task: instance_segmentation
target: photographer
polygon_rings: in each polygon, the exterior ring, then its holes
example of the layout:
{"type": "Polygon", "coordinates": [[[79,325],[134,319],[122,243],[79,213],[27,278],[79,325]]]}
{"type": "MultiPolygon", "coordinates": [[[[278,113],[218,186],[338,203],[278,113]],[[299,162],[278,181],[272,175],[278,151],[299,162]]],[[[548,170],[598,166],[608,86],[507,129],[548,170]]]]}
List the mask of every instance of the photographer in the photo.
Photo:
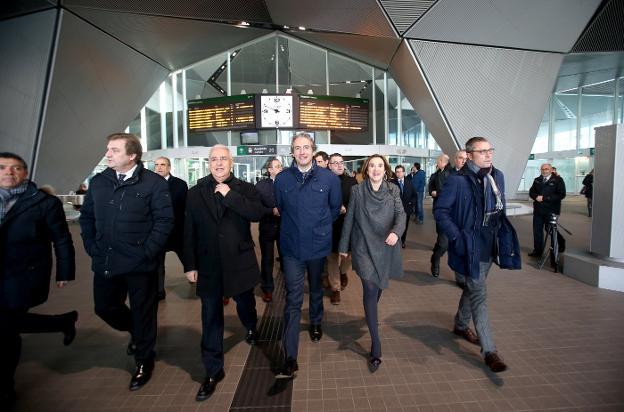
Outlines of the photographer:
{"type": "MultiPolygon", "coordinates": [[[[533,226],[534,247],[529,256],[534,257],[541,257],[544,246],[544,230],[549,221],[551,214],[559,215],[561,212],[561,201],[566,195],[566,188],[563,179],[559,176],[554,174],[552,164],[546,163],[541,165],[541,176],[536,177],[528,194],[534,201],[533,226]]],[[[559,238],[560,248],[563,250],[565,242],[561,234],[559,238]]]]}

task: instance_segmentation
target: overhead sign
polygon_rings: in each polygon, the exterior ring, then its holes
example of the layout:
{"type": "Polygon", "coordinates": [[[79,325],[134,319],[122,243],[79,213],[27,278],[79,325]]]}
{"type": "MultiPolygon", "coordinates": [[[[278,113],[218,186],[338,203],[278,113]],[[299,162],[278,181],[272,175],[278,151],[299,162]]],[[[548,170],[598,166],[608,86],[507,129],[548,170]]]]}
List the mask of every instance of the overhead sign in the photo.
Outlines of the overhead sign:
{"type": "Polygon", "coordinates": [[[248,95],[241,95],[188,101],[188,129],[190,133],[217,130],[255,129],[255,95],[250,94],[248,95]]]}
{"type": "Polygon", "coordinates": [[[356,132],[368,130],[369,114],[369,103],[368,99],[361,99],[333,96],[299,95],[299,127],[304,129],[317,130],[322,130],[326,129],[333,130],[352,131],[356,132]]]}
{"type": "Polygon", "coordinates": [[[277,145],[252,145],[250,146],[237,146],[237,156],[256,155],[277,155],[277,145]]]}

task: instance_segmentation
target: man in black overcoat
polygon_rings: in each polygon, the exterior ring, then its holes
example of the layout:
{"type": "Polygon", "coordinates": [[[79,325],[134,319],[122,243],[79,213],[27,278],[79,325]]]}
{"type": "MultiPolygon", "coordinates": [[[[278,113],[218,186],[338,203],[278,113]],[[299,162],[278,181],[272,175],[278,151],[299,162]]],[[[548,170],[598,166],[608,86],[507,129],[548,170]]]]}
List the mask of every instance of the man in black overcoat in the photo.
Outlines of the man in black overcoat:
{"type": "Polygon", "coordinates": [[[158,270],[158,299],[163,301],[166,297],[165,284],[165,260],[166,252],[170,251],[174,251],[182,263],[185,207],[188,187],[185,181],[175,176],[171,175],[171,162],[169,158],[163,156],[158,158],[154,162],[154,171],[167,180],[170,193],[174,216],[174,225],[166,244],[165,250],[161,255],[158,270]]]}
{"type": "MultiPolygon", "coordinates": [[[[553,172],[552,164],[546,163],[541,165],[540,169],[541,175],[535,178],[533,183],[529,191],[529,197],[534,200],[533,227],[534,246],[533,251],[528,254],[532,257],[541,257],[544,246],[544,230],[550,218],[551,214],[560,215],[561,211],[561,201],[566,195],[566,188],[565,183],[561,177],[553,172]]],[[[558,232],[559,245],[560,249],[565,248],[565,240],[558,232]]]]}
{"type": "Polygon", "coordinates": [[[402,248],[406,248],[406,238],[409,224],[410,216],[413,210],[416,199],[416,193],[412,184],[405,174],[405,168],[401,165],[397,165],[395,168],[395,172],[396,178],[391,179],[391,182],[395,184],[400,188],[401,198],[406,216],[406,220],[405,229],[401,237],[402,248]]]}
{"type": "Polygon", "coordinates": [[[60,200],[37,189],[36,185],[28,179],[28,172],[26,162],[16,154],[5,152],[0,154],[0,330],[2,334],[0,341],[0,410],[10,410],[15,399],[13,379],[21,351],[20,333],[34,333],[63,332],[64,344],[69,345],[75,337],[75,324],[78,314],[74,311],[59,315],[29,314],[29,309],[45,302],[48,296],[53,263],[51,243],[53,244],[56,261],[56,275],[57,287],[63,288],[75,275],[74,247],[60,200]]]}
{"type": "Polygon", "coordinates": [[[237,304],[237,313],[247,332],[245,340],[250,344],[255,344],[257,316],[253,289],[261,279],[250,228],[250,222],[259,220],[264,214],[259,194],[253,185],[238,179],[231,174],[233,160],[229,149],[222,145],[216,145],[211,148],[209,156],[211,175],[201,179],[188,192],[185,221],[184,248],[184,269],[188,280],[193,283],[197,282],[197,294],[201,299],[202,330],[201,351],[206,373],[206,377],[196,396],[197,401],[207,400],[214,392],[217,385],[225,376],[223,369],[224,364],[223,341],[224,323],[223,296],[233,297],[237,304]]]}

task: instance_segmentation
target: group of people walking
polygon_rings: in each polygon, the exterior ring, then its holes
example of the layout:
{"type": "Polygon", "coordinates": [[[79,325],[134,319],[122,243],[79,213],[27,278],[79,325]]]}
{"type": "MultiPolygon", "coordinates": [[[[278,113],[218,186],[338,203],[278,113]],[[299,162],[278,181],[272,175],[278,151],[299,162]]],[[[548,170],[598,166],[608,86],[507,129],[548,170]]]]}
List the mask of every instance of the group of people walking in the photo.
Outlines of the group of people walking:
{"type": "MultiPolygon", "coordinates": [[[[80,225],[84,247],[92,262],[95,313],[114,329],[130,333],[126,353],[135,357],[136,366],[128,389],[138,390],[150,380],[154,368],[158,301],[164,299],[164,253],[171,249],[180,256],[188,282],[196,283],[196,292],[201,300],[202,335],[200,345],[206,376],[195,397],[199,402],[211,396],[225,375],[223,340],[224,324],[223,297],[233,297],[239,319],[246,330],[245,341],[253,346],[258,340],[254,287],[260,284],[263,302],[272,302],[275,243],[286,290],[282,341],[284,358],[275,378],[294,379],[298,369],[299,325],[301,320],[306,274],[309,286],[309,338],[315,343],[322,339],[324,271],[333,304],[340,304],[340,291],[347,287],[349,261],[361,281],[365,316],[371,338],[368,366],[372,373],[382,364],[382,350],[378,327],[378,303],[391,278],[403,277],[402,253],[410,215],[414,209],[418,223],[424,189],[408,180],[402,165],[395,168],[395,178],[385,156],[371,155],[364,163],[361,183],[344,174],[344,160],[338,152],[327,157],[327,169],[315,160],[316,145],[309,133],[301,132],[292,137],[292,165],[284,170],[278,159],[271,159],[266,166],[268,178],[253,185],[232,176],[233,158],[227,146],[213,145],[209,155],[210,173],[189,190],[170,174],[171,162],[165,158],[156,159],[156,173],[142,167],[142,149],[137,136],[119,132],[108,137],[106,157],[109,168],[92,178],[81,210],[80,225]],[[259,221],[260,266],[257,261],[249,223],[259,221]]],[[[493,148],[487,139],[475,136],[454,158],[454,167],[448,168],[449,157],[439,159],[439,171],[430,181],[428,190],[433,199],[438,239],[431,269],[439,273],[439,251],[448,250],[449,264],[463,289],[452,332],[481,347],[486,365],[495,373],[507,369],[493,342],[487,310],[486,278],[493,262],[506,269],[520,269],[519,239],[505,214],[504,180],[502,172],[492,166],[493,148]],[[472,318],[477,333],[468,327],[472,318]]],[[[2,404],[14,402],[13,376],[19,359],[20,332],[62,332],[67,345],[75,338],[76,311],[39,319],[27,310],[46,301],[52,261],[50,244],[54,245],[59,287],[75,277],[74,249],[59,199],[43,194],[28,178],[26,163],[17,155],[0,152],[0,224],[3,246],[0,285],[0,328],[10,331],[11,339],[2,339],[2,404]],[[34,255],[42,260],[31,264],[34,255]]],[[[419,165],[410,180],[425,176],[419,165]]]]}

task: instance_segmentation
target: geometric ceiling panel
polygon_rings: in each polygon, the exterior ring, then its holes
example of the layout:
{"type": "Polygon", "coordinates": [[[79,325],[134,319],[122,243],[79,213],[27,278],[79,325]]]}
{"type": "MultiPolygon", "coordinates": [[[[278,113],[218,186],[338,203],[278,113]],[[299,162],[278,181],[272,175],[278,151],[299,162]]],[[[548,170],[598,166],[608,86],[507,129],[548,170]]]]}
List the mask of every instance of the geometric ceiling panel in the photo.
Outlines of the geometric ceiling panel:
{"type": "Polygon", "coordinates": [[[402,34],[411,27],[413,23],[421,17],[437,0],[380,0],[383,7],[386,11],[392,22],[399,33],[402,34]]]}
{"type": "Polygon", "coordinates": [[[602,0],[496,0],[439,0],[429,10],[404,36],[409,38],[530,50],[537,50],[566,53],[572,48],[602,0]]]}
{"type": "Polygon", "coordinates": [[[573,48],[571,52],[603,52],[624,51],[624,1],[618,0],[610,0],[599,12],[588,28],[583,34],[573,48]]]}
{"type": "Polygon", "coordinates": [[[507,174],[507,191],[514,194],[518,186],[540,124],[563,58],[561,54],[494,48],[478,46],[412,40],[410,43],[448,122],[457,140],[462,144],[474,136],[483,136],[489,139],[496,148],[495,163],[507,174]]]}
{"type": "Polygon", "coordinates": [[[376,0],[344,0],[340,1],[330,0],[301,1],[283,0],[264,0],[269,10],[273,23],[279,25],[286,25],[294,28],[302,26],[308,29],[340,32],[374,36],[397,37],[392,25],[376,0]]]}
{"type": "Polygon", "coordinates": [[[561,66],[554,91],[559,92],[569,90],[575,90],[582,86],[590,85],[604,82],[624,75],[624,51],[617,53],[594,53],[572,54],[566,55],[561,66]]]}
{"type": "Polygon", "coordinates": [[[232,25],[196,20],[115,12],[73,6],[72,11],[102,30],[173,71],[179,69],[236,46],[271,32],[267,30],[249,27],[242,28],[232,25]]]}
{"type": "Polygon", "coordinates": [[[82,6],[97,9],[154,15],[192,18],[206,20],[244,20],[249,22],[270,23],[270,17],[263,1],[237,0],[229,0],[225,1],[217,0],[170,1],[156,0],[127,0],[121,1],[99,0],[64,0],[63,6],[70,9],[74,6],[82,6]]]}
{"type": "Polygon", "coordinates": [[[52,0],[4,0],[0,6],[0,19],[4,19],[48,9],[56,7],[58,1],[52,0]]]}
{"type": "Polygon", "coordinates": [[[393,56],[400,44],[401,40],[397,38],[379,37],[374,37],[359,35],[336,33],[302,31],[294,32],[289,33],[310,42],[371,65],[386,70],[389,66],[393,56]]]}
{"type": "Polygon", "coordinates": [[[105,138],[108,134],[124,130],[170,72],[165,68],[67,11],[62,10],[61,24],[40,142],[38,149],[37,162],[33,171],[36,181],[40,184],[51,183],[61,194],[74,190],[100,160],[104,154],[106,145],[105,138]]]}

